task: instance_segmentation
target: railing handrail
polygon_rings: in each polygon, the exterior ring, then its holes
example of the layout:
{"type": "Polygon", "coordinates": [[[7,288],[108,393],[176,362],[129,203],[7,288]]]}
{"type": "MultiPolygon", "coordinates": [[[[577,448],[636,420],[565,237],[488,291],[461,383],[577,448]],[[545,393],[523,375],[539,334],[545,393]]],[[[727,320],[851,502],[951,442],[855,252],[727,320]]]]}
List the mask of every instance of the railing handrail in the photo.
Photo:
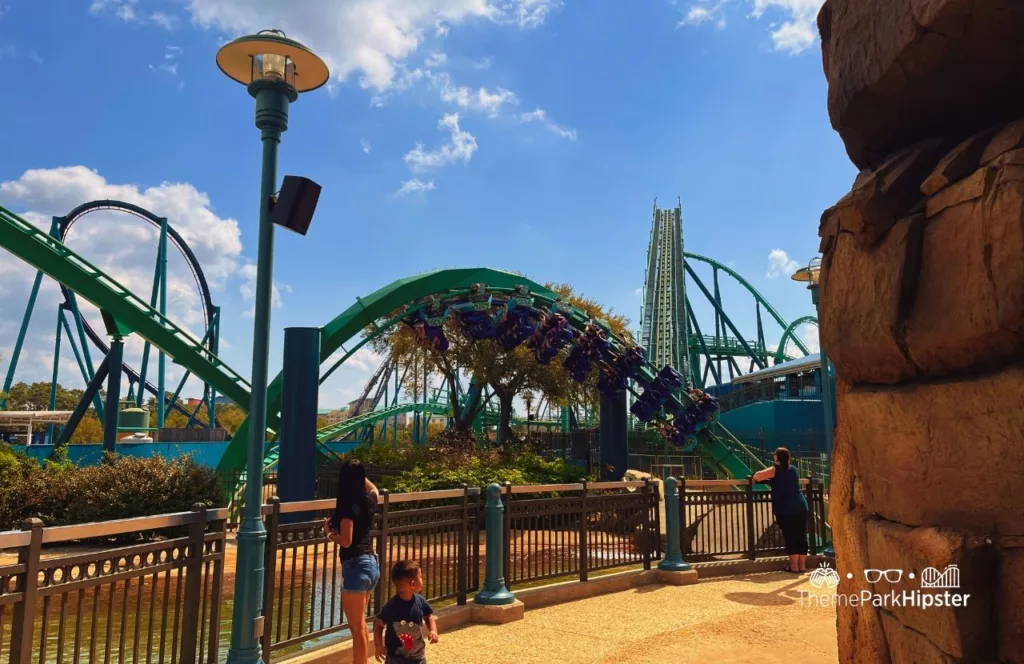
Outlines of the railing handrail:
{"type": "MultiPolygon", "coordinates": [[[[686,489],[694,489],[733,486],[745,486],[749,484],[749,479],[726,479],[724,480],[686,480],[685,485],[686,489]]],[[[807,478],[802,478],[798,480],[801,486],[805,486],[809,484],[811,480],[807,478]]],[[[757,481],[755,484],[759,484],[757,481]]]]}
{"type": "Polygon", "coordinates": [[[26,546],[30,543],[31,535],[30,531],[4,531],[0,533],[0,550],[26,546]]]}
{"type": "Polygon", "coordinates": [[[528,485],[511,485],[511,494],[540,493],[550,493],[572,491],[582,491],[585,486],[581,483],[568,483],[564,484],[528,485]]]}
{"type": "MultiPolygon", "coordinates": [[[[168,514],[59,526],[43,527],[42,543],[46,544],[132,533],[188,525],[195,522],[196,516],[199,512],[188,511],[168,514]]],[[[226,520],[228,516],[228,508],[218,508],[206,510],[206,522],[226,520]]],[[[0,539],[0,544],[5,540],[0,539]]]]}

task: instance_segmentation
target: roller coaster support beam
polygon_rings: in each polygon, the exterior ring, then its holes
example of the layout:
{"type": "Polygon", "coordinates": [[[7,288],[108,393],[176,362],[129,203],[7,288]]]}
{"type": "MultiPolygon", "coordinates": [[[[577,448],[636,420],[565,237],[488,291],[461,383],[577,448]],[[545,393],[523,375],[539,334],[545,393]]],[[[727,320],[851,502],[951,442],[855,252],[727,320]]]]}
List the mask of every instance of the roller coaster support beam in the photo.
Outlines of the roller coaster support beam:
{"type": "MultiPolygon", "coordinates": [[[[76,326],[81,352],[84,359],[84,371],[83,376],[88,384],[94,376],[94,371],[90,352],[88,347],[89,343],[85,330],[81,313],[77,302],[77,298],[74,293],[70,293],[68,302],[71,314],[76,326]]],[[[94,406],[98,417],[103,420],[103,404],[98,393],[94,397],[94,406]]]]}
{"type": "Polygon", "coordinates": [[[87,411],[92,400],[99,395],[99,390],[108,374],[109,354],[99,366],[86,388],[76,407],[61,433],[55,447],[60,447],[68,443],[71,435],[87,411]]]}
{"type": "Polygon", "coordinates": [[[726,314],[723,309],[706,287],[692,268],[687,263],[686,270],[694,280],[705,296],[713,305],[717,313],[721,316],[722,320],[725,324],[736,337],[738,342],[758,366],[761,370],[768,367],[761,355],[754,352],[731,320],[726,314]]]}
{"type": "Polygon", "coordinates": [[[602,392],[600,398],[599,431],[599,446],[601,458],[601,481],[612,481],[621,479],[628,467],[626,394],[626,390],[620,390],[611,395],[602,392]]]}
{"type": "MultiPolygon", "coordinates": [[[[167,218],[161,218],[161,226],[159,240],[159,254],[158,267],[160,274],[159,297],[159,312],[162,316],[166,316],[166,288],[167,240],[167,218]]],[[[165,421],[166,407],[165,403],[166,391],[166,354],[161,350],[158,357],[158,393],[159,391],[157,418],[157,428],[163,428],[165,421]]]]}
{"type": "MultiPolygon", "coordinates": [[[[313,500],[316,481],[317,441],[317,423],[320,333],[320,328],[289,327],[284,330],[284,352],[282,372],[282,396],[278,472],[278,495],[283,502],[313,500]]],[[[311,513],[288,515],[290,522],[311,520],[315,516],[311,513]]]]}
{"type": "MultiPolygon", "coordinates": [[[[51,386],[48,405],[49,411],[56,411],[56,406],[57,388],[59,373],[59,363],[60,351],[64,321],[63,309],[58,307],[58,317],[55,334],[55,340],[51,386]]],[[[48,424],[46,442],[52,445],[54,441],[55,424],[48,424]]]]}
{"type": "Polygon", "coordinates": [[[116,449],[118,430],[119,409],[123,356],[123,341],[121,337],[116,336],[112,338],[108,353],[104,361],[108,368],[106,399],[104,412],[103,445],[104,451],[114,453],[116,449]]]}
{"type": "MultiPolygon", "coordinates": [[[[7,374],[0,395],[0,409],[6,408],[6,396],[10,391],[15,374],[20,354],[22,349],[43,277],[43,271],[37,271],[36,275],[16,341],[10,360],[7,374]]],[[[51,222],[50,235],[56,238],[58,230],[58,218],[54,217],[51,222]]]]}

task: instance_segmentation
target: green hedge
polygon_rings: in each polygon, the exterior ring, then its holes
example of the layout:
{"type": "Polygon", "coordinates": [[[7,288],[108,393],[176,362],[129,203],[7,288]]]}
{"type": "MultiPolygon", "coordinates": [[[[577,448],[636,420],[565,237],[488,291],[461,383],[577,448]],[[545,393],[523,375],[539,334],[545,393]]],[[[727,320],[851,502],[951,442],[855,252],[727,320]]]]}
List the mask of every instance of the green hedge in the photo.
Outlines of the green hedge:
{"type": "Polygon", "coordinates": [[[78,467],[63,457],[41,463],[14,450],[8,445],[0,444],[0,530],[16,529],[25,518],[39,517],[47,527],[187,511],[197,502],[213,507],[225,504],[216,472],[186,456],[170,461],[158,456],[147,458],[107,455],[99,466],[78,467]]]}
{"type": "Polygon", "coordinates": [[[393,492],[410,492],[456,488],[463,484],[473,487],[484,487],[493,482],[501,483],[510,482],[517,485],[571,483],[586,479],[584,471],[559,459],[549,461],[526,447],[510,446],[503,449],[467,449],[463,447],[453,447],[397,449],[384,444],[359,447],[348,455],[370,465],[402,469],[402,475],[395,477],[385,477],[382,481],[383,487],[393,492]]]}

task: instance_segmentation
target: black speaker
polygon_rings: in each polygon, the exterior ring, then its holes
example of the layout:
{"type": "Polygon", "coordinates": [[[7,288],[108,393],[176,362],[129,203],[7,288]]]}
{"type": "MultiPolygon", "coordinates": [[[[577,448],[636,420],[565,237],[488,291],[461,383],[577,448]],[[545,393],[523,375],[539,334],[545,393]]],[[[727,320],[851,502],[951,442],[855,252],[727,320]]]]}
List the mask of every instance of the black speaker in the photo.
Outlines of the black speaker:
{"type": "Polygon", "coordinates": [[[302,235],[306,235],[317,205],[321,189],[320,185],[305,177],[288,175],[284,177],[281,190],[271,208],[271,219],[273,223],[286,228],[302,235]]]}

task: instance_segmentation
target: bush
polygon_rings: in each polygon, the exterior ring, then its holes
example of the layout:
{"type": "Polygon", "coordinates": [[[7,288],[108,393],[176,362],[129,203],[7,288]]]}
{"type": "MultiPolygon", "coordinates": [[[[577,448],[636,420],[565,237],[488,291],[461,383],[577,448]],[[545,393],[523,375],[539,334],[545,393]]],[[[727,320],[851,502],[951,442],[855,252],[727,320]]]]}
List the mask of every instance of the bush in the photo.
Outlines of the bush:
{"type": "Polygon", "coordinates": [[[0,529],[17,529],[24,518],[39,517],[47,527],[186,511],[198,503],[216,507],[224,504],[221,488],[216,473],[187,456],[169,461],[159,456],[147,458],[106,455],[100,465],[80,468],[58,457],[40,464],[6,446],[0,446],[0,529]]]}
{"type": "Polygon", "coordinates": [[[508,482],[516,485],[573,483],[584,479],[584,472],[561,459],[547,460],[530,450],[510,447],[503,450],[477,450],[468,454],[456,445],[449,450],[434,450],[430,459],[405,472],[397,478],[385,478],[385,488],[395,492],[409,492],[456,488],[462,484],[482,488],[493,482],[501,484],[508,482]]]}

